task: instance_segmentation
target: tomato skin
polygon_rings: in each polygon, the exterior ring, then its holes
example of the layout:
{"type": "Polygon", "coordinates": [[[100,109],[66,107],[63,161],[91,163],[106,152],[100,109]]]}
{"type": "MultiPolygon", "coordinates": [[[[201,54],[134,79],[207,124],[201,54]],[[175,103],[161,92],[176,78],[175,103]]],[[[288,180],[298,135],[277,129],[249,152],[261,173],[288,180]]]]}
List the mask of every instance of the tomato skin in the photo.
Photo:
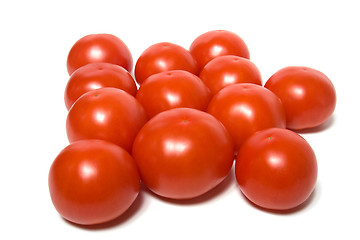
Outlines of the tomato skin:
{"type": "Polygon", "coordinates": [[[252,202],[261,207],[274,210],[285,210],[294,208],[305,202],[313,191],[317,180],[317,174],[318,170],[316,157],[314,152],[306,140],[296,133],[286,129],[270,128],[256,133],[247,139],[238,152],[235,164],[235,172],[237,181],[243,194],[252,202]]]}
{"type": "Polygon", "coordinates": [[[112,87],[121,89],[125,91],[134,96],[136,95],[137,91],[137,87],[133,78],[127,70],[122,67],[118,65],[107,63],[90,63],[79,68],[71,75],[65,89],[65,96],[64,96],[66,108],[69,110],[73,104],[80,96],[89,91],[105,87],[112,87]]]}
{"type": "Polygon", "coordinates": [[[190,199],[201,195],[210,190],[220,183],[228,174],[233,164],[234,158],[234,147],[230,136],[222,124],[213,117],[205,112],[189,108],[177,108],[162,112],[148,121],[140,131],[135,140],[132,154],[137,164],[142,181],[150,190],[159,195],[167,198],[178,199],[190,199]]]}
{"type": "Polygon", "coordinates": [[[184,70],[194,74],[198,76],[199,70],[197,63],[188,50],[187,50],[181,46],[172,43],[166,42],[162,42],[153,45],[149,47],[141,54],[136,63],[135,68],[135,78],[138,84],[142,84],[146,78],[154,74],[171,70],[184,70]]]}
{"type": "Polygon", "coordinates": [[[67,135],[70,142],[72,142],[83,139],[100,139],[112,142],[124,148],[126,151],[131,152],[133,140],[140,129],[146,122],[147,118],[144,110],[140,103],[134,97],[122,90],[114,88],[102,88],[85,93],[79,98],[69,110],[66,122],[67,135]]]}
{"type": "Polygon", "coordinates": [[[206,111],[209,102],[211,98],[210,90],[205,85],[196,75],[183,70],[173,70],[171,71],[163,72],[155,74],[147,78],[147,79],[139,88],[136,98],[143,106],[147,114],[148,118],[151,118],[160,112],[174,108],[183,107],[195,108],[199,110],[206,111]]]}
{"type": "Polygon", "coordinates": [[[48,178],[49,189],[52,201],[59,214],[66,219],[77,224],[88,225],[96,224],[106,222],[115,219],[126,211],[135,200],[139,193],[140,189],[140,179],[135,162],[131,156],[125,150],[114,144],[101,140],[82,140],[71,144],[62,150],[51,165],[48,178]]]}
{"type": "Polygon", "coordinates": [[[242,57],[249,59],[250,57],[249,51],[247,46],[243,40],[236,34],[232,32],[225,30],[213,30],[202,34],[195,39],[190,46],[189,50],[192,55],[198,63],[201,70],[209,61],[219,56],[230,55],[234,55],[242,57]]]}
{"type": "Polygon", "coordinates": [[[336,91],[330,79],[323,73],[313,68],[297,66],[290,66],[279,70],[270,77],[264,86],[275,93],[282,101],[285,109],[287,120],[287,128],[297,130],[315,127],[320,125],[330,118],[335,109],[336,103],[336,91]]]}
{"type": "Polygon", "coordinates": [[[133,65],[133,61],[131,53],[129,49],[123,41],[117,37],[113,35],[109,34],[91,34],[83,37],[78,40],[72,47],[69,52],[67,60],[67,69],[70,76],[74,71],[80,67],[90,63],[97,62],[106,62],[116,64],[124,67],[127,71],[131,72],[133,65]]]}
{"type": "Polygon", "coordinates": [[[285,128],[286,121],[285,114],[281,101],[274,93],[263,87],[255,84],[247,83],[228,85],[218,92],[212,99],[209,104],[207,112],[216,117],[227,129],[232,136],[235,144],[237,150],[247,138],[257,131],[272,127],[285,128]]]}
{"type": "Polygon", "coordinates": [[[262,85],[262,81],[261,74],[259,70],[254,63],[249,60],[245,58],[232,55],[228,55],[224,56],[220,56],[215,58],[206,64],[199,74],[200,78],[211,91],[213,95],[214,95],[223,88],[231,84],[242,83],[251,83],[259,85],[262,85]]]}

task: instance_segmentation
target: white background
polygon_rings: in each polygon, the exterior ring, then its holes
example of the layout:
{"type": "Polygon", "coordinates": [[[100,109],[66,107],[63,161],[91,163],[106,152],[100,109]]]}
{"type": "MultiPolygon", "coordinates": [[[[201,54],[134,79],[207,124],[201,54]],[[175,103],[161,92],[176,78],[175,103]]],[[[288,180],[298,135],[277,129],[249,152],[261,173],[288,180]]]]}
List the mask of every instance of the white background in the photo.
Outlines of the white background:
{"type": "Polygon", "coordinates": [[[360,189],[359,125],[360,81],[359,73],[360,63],[359,7],[356,1],[225,1],[154,1],[1,1],[0,6],[0,133],[1,140],[0,161],[0,239],[133,239],[206,239],[210,238],[269,239],[359,239],[360,189]],[[121,38],[129,47],[133,55],[134,63],[143,50],[154,43],[166,41],[189,47],[194,38],[208,30],[223,29],[232,31],[241,36],[248,45],[252,60],[260,69],[264,82],[276,71],[285,66],[300,65],[316,68],[326,74],[333,82],[337,91],[337,107],[333,116],[325,126],[315,131],[301,133],[314,149],[318,159],[319,174],[315,192],[302,208],[281,214],[256,208],[243,197],[236,183],[233,173],[218,188],[197,200],[180,203],[162,200],[143,189],[133,206],[121,217],[113,222],[95,227],[82,228],[63,220],[52,205],[48,191],[47,178],[50,166],[55,157],[68,143],[65,130],[66,109],[64,104],[63,95],[68,76],[66,68],[66,57],[72,45],[82,36],[92,33],[111,33],[121,38]]]}

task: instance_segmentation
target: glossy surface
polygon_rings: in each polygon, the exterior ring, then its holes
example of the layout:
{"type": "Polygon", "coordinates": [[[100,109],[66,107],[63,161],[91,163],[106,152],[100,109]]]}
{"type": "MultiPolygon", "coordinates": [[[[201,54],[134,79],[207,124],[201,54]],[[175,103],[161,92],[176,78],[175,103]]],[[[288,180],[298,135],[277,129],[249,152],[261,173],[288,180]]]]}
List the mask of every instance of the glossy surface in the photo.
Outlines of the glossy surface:
{"type": "Polygon", "coordinates": [[[237,181],[243,194],[252,202],[261,207],[276,210],[284,210],[293,208],[306,201],[312,192],[315,186],[317,178],[317,161],[314,152],[309,144],[299,135],[287,129],[273,129],[264,130],[256,133],[249,138],[239,150],[235,164],[235,172],[237,181]]]}
{"type": "Polygon", "coordinates": [[[234,84],[226,87],[218,92],[209,103],[207,112],[214,116],[223,123],[231,135],[235,143],[236,149],[237,151],[242,143],[251,135],[257,131],[273,127],[284,128],[286,123],[284,110],[281,102],[277,96],[266,88],[258,85],[247,83],[241,84],[234,84]]]}
{"type": "Polygon", "coordinates": [[[164,197],[176,199],[187,199],[199,196],[212,189],[220,183],[228,174],[232,166],[234,159],[234,150],[232,141],[230,136],[221,123],[209,114],[195,109],[185,108],[176,108],[160,113],[153,118],[143,127],[134,141],[133,152],[133,156],[137,164],[143,182],[150,190],[159,195],[164,197]]]}
{"type": "Polygon", "coordinates": [[[74,71],[80,67],[90,63],[97,62],[106,62],[116,64],[124,67],[127,71],[131,72],[133,65],[133,61],[131,53],[129,49],[123,41],[117,37],[113,35],[109,34],[91,34],[83,37],[76,42],[72,47],[69,52],[67,60],[67,69],[70,76],[74,71]]]}
{"type": "Polygon", "coordinates": [[[76,101],[70,110],[67,117],[66,124],[67,135],[70,142],[72,142],[83,139],[103,139],[114,143],[122,147],[129,152],[131,151],[133,141],[137,133],[147,120],[145,112],[142,106],[134,97],[122,90],[114,88],[101,88],[84,94],[76,101]]]}
{"type": "Polygon", "coordinates": [[[118,65],[107,63],[91,63],[77,69],[70,77],[65,89],[64,100],[65,98],[65,104],[68,110],[79,97],[85,93],[89,91],[105,87],[112,87],[121,89],[125,91],[134,96],[135,96],[137,91],[137,87],[134,80],[128,71],[118,65]]]}
{"type": "Polygon", "coordinates": [[[85,225],[103,223],[116,218],[125,212],[135,200],[140,190],[140,178],[134,160],[125,150],[114,144],[100,140],[83,140],[72,144],[63,149],[58,155],[51,166],[48,178],[49,188],[52,201],[56,209],[62,217],[72,222],[85,225]]]}
{"type": "Polygon", "coordinates": [[[190,52],[195,59],[198,63],[201,70],[209,61],[210,61],[216,57],[226,55],[233,55],[242,57],[246,58],[250,58],[249,50],[242,38],[241,38],[236,34],[232,32],[225,30],[213,30],[200,35],[193,41],[189,49],[190,52]]]}
{"type": "Polygon", "coordinates": [[[154,74],[171,70],[183,70],[187,71],[196,75],[199,73],[199,69],[197,63],[188,50],[187,50],[181,46],[172,43],[166,42],[162,42],[153,45],[149,47],[141,54],[136,63],[135,68],[135,77],[136,81],[140,84],[144,82],[146,78],[154,74]]]}
{"type": "Polygon", "coordinates": [[[259,70],[254,63],[247,59],[242,57],[230,55],[224,56],[219,56],[207,63],[200,73],[199,76],[205,84],[211,91],[214,96],[218,91],[219,91],[226,86],[233,84],[240,83],[251,83],[259,85],[262,85],[262,81],[261,74],[259,70]]]}
{"type": "Polygon", "coordinates": [[[179,107],[188,107],[206,111],[207,106],[211,98],[210,90],[205,85],[197,76],[186,71],[180,70],[173,70],[152,75],[141,85],[137,94],[136,97],[144,108],[149,118],[150,118],[163,111],[179,107]]]}
{"type": "Polygon", "coordinates": [[[318,126],[328,120],[331,116],[335,109],[336,103],[336,91],[330,79],[320,71],[308,67],[293,66],[282,69],[272,75],[264,86],[275,93],[282,101],[285,109],[287,120],[287,128],[295,130],[304,129],[318,126]]]}

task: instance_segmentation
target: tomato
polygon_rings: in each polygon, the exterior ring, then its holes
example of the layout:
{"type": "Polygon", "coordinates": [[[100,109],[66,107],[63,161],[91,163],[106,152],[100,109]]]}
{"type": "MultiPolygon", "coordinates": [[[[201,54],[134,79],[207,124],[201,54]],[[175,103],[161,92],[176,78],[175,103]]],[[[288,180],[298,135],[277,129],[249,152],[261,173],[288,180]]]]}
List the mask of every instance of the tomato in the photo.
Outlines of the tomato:
{"type": "Polygon", "coordinates": [[[213,117],[205,112],[199,110],[188,108],[174,108],[160,113],[148,121],[140,131],[135,140],[132,154],[137,164],[142,181],[150,190],[159,195],[167,198],[178,199],[187,199],[199,196],[212,189],[222,181],[228,174],[233,164],[234,158],[234,147],[230,136],[221,123],[213,117]]]}
{"type": "Polygon", "coordinates": [[[133,61],[131,53],[129,49],[123,41],[117,37],[113,35],[109,34],[91,34],[83,37],[76,42],[72,47],[68,55],[67,62],[67,69],[70,76],[75,70],[84,65],[95,62],[106,62],[116,64],[124,67],[127,71],[131,72],[133,65],[133,61]]]}
{"type": "Polygon", "coordinates": [[[188,50],[178,45],[172,43],[166,42],[162,42],[153,45],[149,47],[141,54],[136,63],[135,68],[135,78],[138,84],[142,84],[146,78],[154,74],[171,70],[183,70],[187,71],[196,75],[199,73],[199,69],[197,63],[188,50]]]}
{"type": "Polygon", "coordinates": [[[254,63],[249,60],[245,58],[232,55],[227,55],[225,56],[220,56],[215,58],[205,65],[205,66],[200,73],[199,77],[211,91],[213,95],[226,86],[237,83],[251,83],[255,84],[262,85],[262,81],[261,74],[259,70],[254,63]]]}
{"type": "Polygon", "coordinates": [[[122,90],[114,88],[100,88],[102,89],[93,90],[82,95],[74,104],[68,113],[66,124],[67,135],[70,142],[72,142],[83,139],[103,139],[114,143],[122,147],[129,152],[131,152],[132,144],[137,133],[147,120],[147,118],[144,110],[140,103],[134,97],[122,90]]]}
{"type": "Polygon", "coordinates": [[[319,71],[308,67],[290,66],[279,70],[269,78],[265,85],[265,87],[275,93],[282,101],[285,109],[287,121],[287,128],[295,130],[310,128],[318,126],[327,121],[331,116],[335,109],[336,103],[336,94],[335,89],[331,81],[326,75],[319,71]]]}
{"type": "Polygon", "coordinates": [[[242,57],[249,59],[250,57],[249,51],[247,46],[243,40],[236,34],[232,32],[224,30],[213,30],[202,34],[195,39],[191,44],[189,50],[192,55],[198,63],[201,70],[209,61],[210,61],[216,57],[226,55],[234,55],[242,57]]]}
{"type": "Polygon", "coordinates": [[[101,140],[82,140],[69,145],[60,152],[51,166],[48,179],[50,193],[52,201],[56,209],[62,217],[74,223],[86,225],[102,223],[115,219],[126,211],[131,205],[139,194],[140,188],[140,179],[135,162],[131,156],[125,150],[114,144],[101,140]]]}
{"type": "Polygon", "coordinates": [[[193,108],[205,111],[210,100],[211,96],[210,91],[200,79],[195,75],[183,70],[174,70],[170,71],[155,74],[149,77],[140,87],[136,97],[144,108],[149,118],[150,118],[163,111],[179,107],[186,107],[193,108]]]}
{"type": "Polygon", "coordinates": [[[305,202],[315,188],[317,177],[317,162],[315,154],[311,147],[306,140],[296,133],[286,129],[270,128],[256,133],[247,139],[240,149],[237,156],[235,164],[235,172],[237,181],[243,194],[251,201],[257,205],[264,208],[276,210],[284,210],[293,208],[305,202]]]}
{"type": "Polygon", "coordinates": [[[128,71],[118,65],[107,63],[91,63],[77,69],[70,77],[65,90],[65,104],[68,110],[79,97],[85,93],[89,91],[105,87],[112,87],[121,89],[125,91],[134,96],[136,95],[137,91],[137,87],[134,80],[128,71]]]}
{"type": "Polygon", "coordinates": [[[230,85],[219,91],[212,99],[209,104],[207,112],[214,116],[222,122],[232,136],[237,150],[245,140],[251,135],[257,131],[273,127],[284,128],[286,123],[285,114],[281,101],[274,93],[263,87],[255,84],[247,83],[230,85]]]}

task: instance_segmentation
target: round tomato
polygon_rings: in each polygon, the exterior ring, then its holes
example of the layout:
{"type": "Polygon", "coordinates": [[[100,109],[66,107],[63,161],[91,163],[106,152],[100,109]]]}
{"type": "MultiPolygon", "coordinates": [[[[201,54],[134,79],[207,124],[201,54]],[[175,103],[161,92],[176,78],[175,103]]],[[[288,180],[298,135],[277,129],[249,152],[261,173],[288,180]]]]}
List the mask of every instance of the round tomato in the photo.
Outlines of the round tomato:
{"type": "Polygon", "coordinates": [[[233,164],[234,158],[234,150],[233,143],[229,134],[220,122],[210,115],[205,112],[189,108],[177,108],[162,112],[148,121],[140,131],[135,140],[132,153],[138,167],[142,181],[153,192],[161,196],[174,199],[187,199],[199,196],[210,190],[220,183],[228,174],[233,164]]]}
{"type": "Polygon", "coordinates": [[[122,90],[114,88],[100,88],[102,89],[93,90],[82,95],[74,104],[69,111],[66,122],[67,135],[70,142],[72,142],[83,139],[103,139],[115,143],[131,153],[132,143],[137,133],[147,120],[147,118],[144,110],[140,103],[134,97],[122,90]]]}
{"type": "Polygon", "coordinates": [[[70,76],[77,68],[78,68],[84,65],[95,62],[106,62],[115,64],[119,65],[123,67],[128,71],[132,71],[133,61],[131,53],[129,49],[123,41],[117,37],[113,35],[109,34],[90,34],[79,39],[72,47],[68,55],[67,62],[67,69],[70,76]]]}
{"type": "Polygon", "coordinates": [[[245,140],[251,135],[257,131],[273,127],[285,128],[286,123],[284,110],[281,101],[274,93],[263,87],[255,84],[247,83],[230,85],[219,91],[212,99],[209,104],[207,111],[221,121],[232,136],[237,150],[245,140]]]}
{"type": "Polygon", "coordinates": [[[287,128],[295,130],[310,128],[318,126],[328,120],[334,111],[336,104],[336,94],[335,89],[332,83],[326,75],[319,71],[308,67],[290,66],[291,67],[286,67],[273,74],[266,83],[265,87],[275,93],[281,100],[285,109],[287,121],[287,128]]]}
{"type": "Polygon", "coordinates": [[[174,70],[170,71],[155,74],[149,77],[140,87],[136,97],[144,108],[149,118],[150,118],[163,111],[180,107],[186,107],[193,108],[205,111],[210,100],[211,96],[209,89],[205,85],[196,75],[183,70],[174,70]]]}
{"type": "Polygon", "coordinates": [[[51,166],[48,179],[50,193],[52,201],[56,209],[62,217],[72,222],[85,225],[96,224],[106,222],[118,217],[129,208],[136,198],[140,190],[140,179],[135,162],[131,156],[125,150],[114,144],[101,140],[83,140],[73,143],[62,150],[56,158],[51,166]]]}
{"type": "Polygon", "coordinates": [[[192,43],[189,50],[192,55],[198,63],[201,70],[209,61],[210,61],[216,57],[226,55],[234,55],[246,58],[250,58],[249,50],[244,41],[236,34],[232,32],[224,30],[215,30],[204,33],[196,38],[192,43]]]}
{"type": "Polygon", "coordinates": [[[315,186],[317,178],[317,161],[313,150],[306,140],[296,133],[286,129],[270,128],[256,133],[247,139],[240,149],[237,156],[235,164],[235,172],[237,181],[243,194],[253,203],[264,208],[276,210],[284,210],[294,208],[304,202],[311,194],[315,186]]]}
{"type": "Polygon", "coordinates": [[[200,73],[199,77],[211,91],[213,95],[226,86],[231,84],[242,83],[251,83],[255,84],[262,85],[262,81],[261,74],[259,70],[254,63],[249,60],[245,58],[232,55],[226,55],[217,57],[212,60],[207,64],[205,66],[200,73]]]}
{"type": "Polygon", "coordinates": [[[128,71],[118,65],[107,63],[91,63],[77,69],[70,77],[65,90],[65,104],[68,110],[79,97],[85,93],[89,91],[105,87],[112,87],[121,89],[125,91],[134,96],[135,96],[137,91],[137,87],[134,80],[128,71]]]}
{"type": "Polygon", "coordinates": [[[146,78],[154,74],[171,70],[184,70],[197,75],[199,71],[198,65],[188,50],[178,45],[172,43],[166,42],[162,42],[153,45],[149,47],[141,54],[136,63],[135,68],[135,78],[138,84],[140,84],[144,82],[146,78]]]}

